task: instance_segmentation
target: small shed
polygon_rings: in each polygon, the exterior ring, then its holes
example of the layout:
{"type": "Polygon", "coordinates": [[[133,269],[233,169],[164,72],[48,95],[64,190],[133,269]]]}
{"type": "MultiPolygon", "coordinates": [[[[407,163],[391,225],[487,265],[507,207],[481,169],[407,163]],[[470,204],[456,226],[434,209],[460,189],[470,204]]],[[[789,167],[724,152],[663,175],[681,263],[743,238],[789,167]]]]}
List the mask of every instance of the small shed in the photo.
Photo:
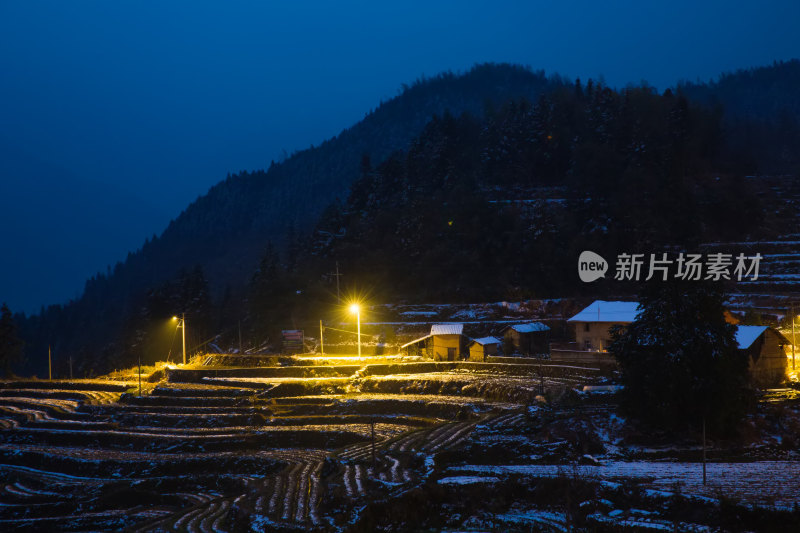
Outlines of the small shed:
{"type": "Polygon", "coordinates": [[[485,362],[488,356],[498,356],[499,346],[501,342],[498,338],[491,336],[471,340],[473,341],[469,345],[469,360],[477,362],[485,362]]]}
{"type": "Polygon", "coordinates": [[[457,323],[449,324],[433,324],[429,334],[411,341],[401,346],[400,350],[406,350],[408,354],[424,355],[438,361],[455,361],[461,358],[463,350],[464,339],[463,334],[463,324],[457,323]]]}
{"type": "Polygon", "coordinates": [[[743,326],[739,325],[736,332],[736,339],[739,349],[748,354],[749,372],[754,385],[765,388],[778,386],[786,377],[787,359],[784,347],[792,345],[782,334],[773,328],[765,326],[743,326]]]}
{"type": "Polygon", "coordinates": [[[530,322],[511,325],[506,327],[503,331],[504,337],[504,341],[512,347],[514,351],[524,355],[542,354],[547,353],[548,348],[550,328],[546,325],[540,322],[530,322]]]}
{"type": "Polygon", "coordinates": [[[430,334],[432,347],[430,352],[434,360],[441,361],[454,361],[461,358],[462,348],[463,324],[457,323],[451,324],[436,324],[432,325],[430,334]]]}

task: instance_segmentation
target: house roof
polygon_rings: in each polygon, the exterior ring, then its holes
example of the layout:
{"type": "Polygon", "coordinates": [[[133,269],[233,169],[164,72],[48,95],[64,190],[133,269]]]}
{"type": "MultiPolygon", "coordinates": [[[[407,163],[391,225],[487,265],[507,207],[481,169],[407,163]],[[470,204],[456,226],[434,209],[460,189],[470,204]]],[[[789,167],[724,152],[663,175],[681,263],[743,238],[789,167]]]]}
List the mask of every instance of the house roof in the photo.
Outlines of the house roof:
{"type": "Polygon", "coordinates": [[[514,330],[520,333],[527,333],[548,331],[551,329],[546,325],[539,322],[532,322],[530,323],[526,323],[510,325],[509,328],[514,330]]]}
{"type": "Polygon", "coordinates": [[[568,320],[568,322],[598,322],[621,323],[628,323],[633,322],[638,314],[638,302],[620,301],[609,301],[597,300],[568,320]]]}
{"type": "Polygon", "coordinates": [[[430,335],[461,335],[463,332],[463,324],[457,323],[453,323],[449,324],[436,324],[432,325],[430,335]]]}
{"type": "Polygon", "coordinates": [[[501,341],[497,338],[492,336],[488,336],[488,337],[473,339],[471,340],[475,343],[482,345],[499,344],[501,341]]]}
{"type": "Polygon", "coordinates": [[[741,350],[749,348],[757,338],[763,334],[768,328],[767,326],[747,326],[741,325],[737,327],[735,336],[738,347],[741,350]]]}

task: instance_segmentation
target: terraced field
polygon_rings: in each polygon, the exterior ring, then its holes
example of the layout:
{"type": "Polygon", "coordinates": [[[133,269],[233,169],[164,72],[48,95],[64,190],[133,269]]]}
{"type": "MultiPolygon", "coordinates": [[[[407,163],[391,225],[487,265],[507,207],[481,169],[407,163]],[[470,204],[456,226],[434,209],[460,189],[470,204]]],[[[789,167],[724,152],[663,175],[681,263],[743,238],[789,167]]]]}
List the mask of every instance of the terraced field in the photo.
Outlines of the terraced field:
{"type": "Polygon", "coordinates": [[[763,397],[764,412],[752,421],[764,433],[742,453],[742,443],[717,443],[710,449],[709,486],[698,482],[697,443],[672,443],[662,448],[642,444],[642,436],[619,417],[612,395],[581,387],[605,379],[596,369],[553,365],[373,361],[369,364],[289,365],[284,360],[267,367],[202,367],[170,370],[159,383],[150,383],[141,396],[131,382],[92,381],[0,381],[0,531],[363,531],[409,529],[453,530],[562,531],[579,528],[621,530],[724,530],[731,515],[756,532],[763,521],[784,530],[800,523],[800,492],[792,481],[800,453],[787,445],[800,418],[800,405],[793,396],[763,397]],[[722,506],[716,499],[721,490],[744,503],[722,506]],[[780,491],[770,487],[772,479],[780,479],[780,491]]]}
{"type": "MultiPolygon", "coordinates": [[[[376,499],[397,497],[423,483],[430,474],[436,453],[458,448],[477,425],[518,410],[519,398],[531,401],[540,391],[538,378],[533,388],[520,365],[469,368],[410,362],[406,368],[392,360],[391,364],[246,368],[208,368],[174,371],[139,397],[133,383],[92,380],[54,381],[9,381],[0,383],[0,530],[82,531],[127,529],[134,531],[343,530],[357,523],[361,508],[376,499]]],[[[547,387],[559,388],[594,371],[554,370],[547,387]]]]}

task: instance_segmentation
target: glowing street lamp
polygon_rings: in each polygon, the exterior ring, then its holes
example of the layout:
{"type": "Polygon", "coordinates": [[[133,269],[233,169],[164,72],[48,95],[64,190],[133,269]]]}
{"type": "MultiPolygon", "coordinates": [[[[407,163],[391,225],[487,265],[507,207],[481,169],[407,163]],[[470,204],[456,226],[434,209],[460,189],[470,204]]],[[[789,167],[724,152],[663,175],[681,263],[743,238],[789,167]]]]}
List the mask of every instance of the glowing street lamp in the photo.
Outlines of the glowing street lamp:
{"type": "Polygon", "coordinates": [[[352,303],[349,308],[351,313],[356,314],[357,318],[357,325],[358,347],[358,357],[361,358],[361,345],[360,322],[360,307],[358,303],[352,303]]]}
{"type": "Polygon", "coordinates": [[[186,362],[186,355],[185,332],[185,313],[182,313],[181,318],[176,317],[178,316],[173,316],[172,321],[178,321],[178,325],[175,327],[181,328],[182,332],[182,341],[183,363],[185,366],[186,362]]]}

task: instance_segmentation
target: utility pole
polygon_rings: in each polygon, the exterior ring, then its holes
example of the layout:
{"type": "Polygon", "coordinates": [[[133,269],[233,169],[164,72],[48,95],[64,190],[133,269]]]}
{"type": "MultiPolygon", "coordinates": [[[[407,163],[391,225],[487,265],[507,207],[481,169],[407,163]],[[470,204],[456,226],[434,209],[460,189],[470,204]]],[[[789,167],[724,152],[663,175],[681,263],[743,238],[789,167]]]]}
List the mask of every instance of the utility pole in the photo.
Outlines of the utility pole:
{"type": "Polygon", "coordinates": [[[337,303],[341,305],[340,290],[340,279],[339,279],[341,275],[339,271],[339,269],[338,260],[336,263],[336,272],[334,275],[336,276],[337,292],[337,303]]]}
{"type": "Polygon", "coordinates": [[[374,427],[375,423],[373,419],[371,422],[371,437],[372,447],[371,445],[372,453],[373,473],[376,466],[375,443],[375,429],[374,427]]]}
{"type": "Polygon", "coordinates": [[[241,320],[239,320],[238,323],[239,344],[239,352],[240,356],[243,352],[242,343],[241,320]]]}
{"type": "Polygon", "coordinates": [[[324,348],[323,331],[323,327],[322,320],[320,320],[320,352],[324,357],[324,348]]]}
{"type": "Polygon", "coordinates": [[[792,371],[794,371],[794,302],[792,302],[792,305],[790,313],[792,313],[792,371]]]}
{"type": "Polygon", "coordinates": [[[49,380],[52,381],[52,375],[51,354],[51,345],[48,345],[48,370],[49,380]]]}
{"type": "Polygon", "coordinates": [[[540,379],[540,395],[544,396],[544,381],[543,368],[541,363],[540,361],[538,367],[540,379]]]}
{"type": "Polygon", "coordinates": [[[142,393],[141,378],[142,371],[141,368],[141,353],[139,353],[138,360],[138,380],[139,392],[139,396],[140,398],[142,393]]]}
{"type": "Polygon", "coordinates": [[[185,331],[186,327],[185,320],[185,311],[182,315],[181,321],[182,327],[182,338],[183,360],[183,364],[186,365],[186,354],[185,331]]]}
{"type": "Polygon", "coordinates": [[[703,483],[705,487],[707,479],[706,476],[706,429],[705,416],[703,416],[702,423],[702,437],[703,441],[702,450],[703,483]]]}
{"type": "Polygon", "coordinates": [[[71,353],[69,356],[69,363],[70,375],[70,379],[73,379],[73,375],[72,360],[71,353]]]}

